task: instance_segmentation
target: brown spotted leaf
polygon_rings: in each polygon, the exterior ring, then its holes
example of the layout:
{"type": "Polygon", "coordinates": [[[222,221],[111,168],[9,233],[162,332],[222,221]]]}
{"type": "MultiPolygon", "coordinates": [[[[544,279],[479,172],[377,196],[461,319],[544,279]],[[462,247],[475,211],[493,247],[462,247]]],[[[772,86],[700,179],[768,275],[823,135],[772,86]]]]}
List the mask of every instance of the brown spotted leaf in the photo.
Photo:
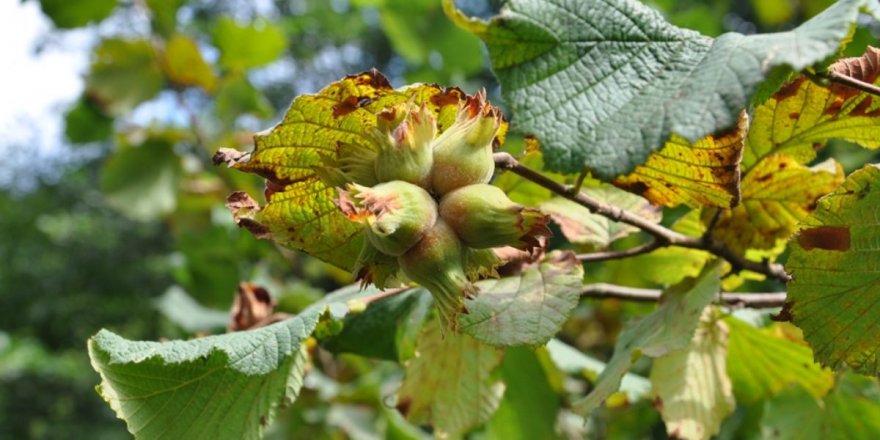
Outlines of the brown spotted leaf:
{"type": "MultiPolygon", "coordinates": [[[[767,101],[755,108],[750,129],[748,134],[742,163],[746,170],[755,166],[763,157],[777,153],[783,153],[803,163],[810,162],[815,156],[815,150],[822,147],[828,140],[834,138],[846,140],[871,149],[880,148],[880,98],[847,86],[836,84],[825,86],[816,83],[803,76],[799,76],[785,85],[767,101]]],[[[872,84],[880,84],[880,50],[870,47],[862,57],[841,59],[831,66],[830,70],[872,84]]]]}
{"type": "Polygon", "coordinates": [[[779,318],[790,320],[803,330],[805,340],[813,347],[816,359],[824,365],[837,369],[849,367],[860,373],[874,375],[880,373],[880,302],[880,245],[880,168],[874,165],[868,165],[848,177],[839,189],[819,201],[818,209],[799,224],[800,233],[790,241],[791,253],[786,267],[794,279],[788,285],[789,298],[779,318]]]}
{"type": "Polygon", "coordinates": [[[741,113],[737,125],[730,130],[716,135],[707,136],[692,143],[677,135],[673,135],[662,149],[651,154],[643,165],[637,166],[634,171],[613,181],[615,185],[641,195],[655,205],[676,206],[682,204],[693,207],[728,207],[736,205],[739,200],[740,173],[739,164],[742,156],[744,136],[748,126],[748,120],[745,113],[741,113]]]}
{"type": "MultiPolygon", "coordinates": [[[[266,177],[266,204],[249,203],[246,209],[234,210],[237,223],[261,236],[268,237],[281,244],[307,253],[344,269],[353,270],[363,242],[363,226],[352,222],[339,212],[334,201],[338,197],[335,186],[346,181],[343,172],[368,180],[377,148],[375,138],[370,135],[377,125],[377,115],[397,104],[411,102],[417,105],[424,105],[434,113],[441,132],[453,123],[460,105],[468,97],[458,89],[421,84],[394,90],[383,75],[374,71],[348,76],[327,86],[316,94],[299,96],[295,99],[281,122],[273,128],[255,135],[255,149],[246,158],[225,152],[214,160],[228,163],[231,167],[266,177]]],[[[242,201],[243,196],[239,193],[230,203],[242,201]]],[[[362,180],[356,182],[368,185],[376,183],[362,180]]]]}
{"type": "MultiPolygon", "coordinates": [[[[785,155],[778,154],[766,157],[746,173],[742,183],[742,202],[732,209],[722,211],[713,233],[737,252],[743,252],[748,249],[774,249],[780,240],[786,240],[795,232],[798,222],[806,217],[814,209],[819,198],[835,190],[844,181],[844,173],[840,164],[831,159],[813,167],[808,167],[785,155]]],[[[708,222],[716,210],[706,210],[703,214],[704,220],[708,222]]]]}

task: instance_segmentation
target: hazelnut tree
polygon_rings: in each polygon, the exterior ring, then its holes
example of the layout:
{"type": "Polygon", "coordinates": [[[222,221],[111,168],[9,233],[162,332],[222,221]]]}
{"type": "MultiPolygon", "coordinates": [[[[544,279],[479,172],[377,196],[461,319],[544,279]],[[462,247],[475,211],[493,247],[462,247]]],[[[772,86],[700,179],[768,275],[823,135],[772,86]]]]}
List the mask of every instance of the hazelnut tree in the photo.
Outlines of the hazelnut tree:
{"type": "Polygon", "coordinates": [[[377,344],[391,344],[390,357],[403,365],[404,375],[390,403],[408,422],[431,426],[436,436],[456,438],[478,428],[498,413],[529,408],[508,402],[506,359],[530,354],[589,379],[573,401],[553,402],[550,424],[562,413],[587,421],[599,408],[650,398],[673,438],[703,439],[716,435],[738,405],[772,399],[763,412],[807,419],[811,430],[771,418],[762,428],[790,438],[834,432],[880,432],[848,421],[841,413],[877,414],[877,408],[856,402],[862,377],[832,371],[878,375],[880,339],[877,270],[880,170],[870,163],[847,176],[834,158],[810,165],[829,139],[843,139],[869,149],[880,147],[880,51],[871,47],[858,59],[839,55],[857,26],[880,16],[880,6],[874,0],[841,0],[794,30],[773,34],[726,34],[714,39],[668,24],[657,12],[633,0],[510,0],[488,20],[467,16],[448,0],[442,4],[450,20],[484,41],[507,108],[505,115],[480,92],[470,96],[459,88],[422,83],[395,88],[376,70],[345,76],[315,94],[296,97],[279,124],[256,135],[252,151],[220,149],[213,162],[265,178],[263,195],[233,192],[227,203],[236,224],[259,237],[313,256],[354,274],[359,283],[333,293],[294,316],[235,333],[159,343],[129,341],[104,329],[88,342],[92,363],[101,376],[100,393],[137,438],[259,438],[280,407],[296,400],[317,342],[332,351],[371,355],[377,344]],[[655,310],[620,329],[613,354],[603,365],[555,339],[583,297],[659,303],[655,310]],[[658,290],[592,282],[584,274],[599,262],[609,262],[666,288],[658,290]],[[740,308],[779,308],[773,319],[797,325],[758,329],[730,313],[740,308]],[[775,280],[786,291],[753,293],[734,291],[752,279],[775,280]],[[640,357],[652,360],[648,379],[628,372],[640,357]],[[504,145],[509,132],[528,133],[519,151],[504,145]]]}

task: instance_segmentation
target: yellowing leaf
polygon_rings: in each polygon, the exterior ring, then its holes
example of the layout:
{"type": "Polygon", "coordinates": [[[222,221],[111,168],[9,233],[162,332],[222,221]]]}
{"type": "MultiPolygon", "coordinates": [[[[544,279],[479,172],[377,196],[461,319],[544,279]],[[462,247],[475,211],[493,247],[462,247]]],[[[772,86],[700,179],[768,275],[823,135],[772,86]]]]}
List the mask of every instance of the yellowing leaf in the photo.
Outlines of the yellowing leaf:
{"type": "Polygon", "coordinates": [[[772,397],[793,384],[798,384],[815,398],[823,397],[834,384],[833,373],[814,362],[812,351],[800,338],[792,340],[779,334],[779,324],[763,329],[757,329],[746,323],[734,318],[724,320],[730,329],[727,363],[727,370],[733,384],[733,389],[737,400],[743,403],[752,403],[772,397]]]}
{"type": "MultiPolygon", "coordinates": [[[[785,240],[795,232],[798,222],[806,217],[814,209],[819,198],[835,190],[844,181],[844,173],[841,165],[832,159],[810,168],[787,156],[776,154],[763,159],[744,176],[742,184],[742,202],[731,210],[723,210],[713,231],[714,235],[739,253],[749,249],[771,249],[777,246],[778,240],[785,240]]],[[[708,210],[702,215],[706,221],[715,214],[715,210],[708,210]]]]}
{"type": "Polygon", "coordinates": [[[213,91],[216,86],[216,77],[213,71],[203,58],[195,41],[186,36],[177,34],[167,42],[163,59],[162,66],[169,79],[177,84],[187,86],[198,86],[209,92],[213,91]]]}
{"type": "Polygon", "coordinates": [[[788,300],[780,316],[789,319],[803,330],[805,339],[814,348],[816,360],[837,370],[848,366],[860,373],[874,375],[880,373],[880,310],[878,306],[878,288],[880,284],[880,210],[880,168],[874,165],[867,165],[848,177],[841,187],[833,193],[820,200],[817,210],[799,224],[800,232],[790,241],[791,253],[786,268],[794,278],[788,285],[788,300]]]}
{"type": "Polygon", "coordinates": [[[706,439],[718,433],[722,421],[734,411],[735,404],[730,381],[726,369],[728,330],[726,324],[716,318],[711,308],[706,308],[703,313],[700,323],[687,347],[667,354],[656,359],[652,367],[650,377],[655,398],[654,402],[666,424],[668,434],[673,438],[688,439],[706,439]]]}
{"type": "MultiPolygon", "coordinates": [[[[591,213],[588,209],[576,203],[561,197],[556,197],[547,201],[541,205],[541,210],[550,216],[558,224],[566,238],[573,243],[590,245],[597,248],[605,248],[614,241],[638,231],[636,227],[613,221],[605,217],[591,213]]],[[[591,187],[583,188],[581,192],[592,198],[621,208],[638,215],[652,222],[659,222],[663,212],[643,198],[626,192],[609,185],[604,185],[599,187],[591,187]]]]}
{"type": "Polygon", "coordinates": [[[423,332],[419,341],[416,357],[407,364],[405,377],[398,394],[397,408],[410,420],[418,424],[431,423],[439,436],[456,436],[464,433],[489,419],[498,407],[505,388],[504,383],[491,377],[492,373],[501,362],[503,351],[482,343],[468,335],[457,333],[443,334],[438,320],[434,320],[423,332]]]}
{"type": "Polygon", "coordinates": [[[231,196],[228,204],[234,213],[237,223],[263,238],[270,238],[283,245],[302,251],[347,270],[353,269],[363,242],[363,226],[351,221],[338,210],[334,202],[338,192],[318,175],[319,170],[336,170],[352,150],[365,155],[375,154],[377,147],[370,133],[377,125],[377,113],[396,104],[408,102],[426,106],[435,113],[440,131],[451,125],[466,95],[459,89],[420,84],[395,90],[378,71],[373,71],[348,76],[327,86],[316,94],[297,97],[280,123],[272,129],[255,135],[255,150],[248,155],[226,151],[219,153],[215,160],[223,161],[240,170],[257,174],[266,178],[266,204],[260,208],[257,202],[240,192],[231,196]]]}
{"type": "MultiPolygon", "coordinates": [[[[764,156],[776,153],[783,153],[803,163],[810,162],[815,156],[815,151],[832,138],[844,139],[872,149],[880,147],[880,101],[876,97],[853,88],[836,84],[823,86],[811,81],[804,76],[800,76],[785,85],[769,99],[754,110],[751,127],[748,134],[742,163],[745,169],[753,168],[764,156]]],[[[868,83],[877,84],[880,73],[880,50],[870,47],[862,57],[841,59],[831,66],[831,71],[835,71],[868,83]]]]}
{"type": "Polygon", "coordinates": [[[575,405],[581,413],[589,414],[618,389],[622,379],[639,353],[657,357],[688,346],[703,310],[718,293],[720,286],[719,263],[708,265],[696,279],[689,279],[664,291],[659,307],[654,313],[626,325],[618,337],[613,355],[598,378],[591,393],[575,405]]]}
{"type": "Polygon", "coordinates": [[[692,143],[677,135],[672,135],[663,148],[649,156],[645,164],[637,166],[632,173],[619,177],[613,181],[615,185],[641,195],[656,205],[675,206],[683,204],[693,207],[732,207],[739,201],[740,174],[739,165],[742,156],[744,136],[748,126],[748,120],[745,113],[741,113],[736,126],[725,132],[714,135],[707,136],[692,143]]]}

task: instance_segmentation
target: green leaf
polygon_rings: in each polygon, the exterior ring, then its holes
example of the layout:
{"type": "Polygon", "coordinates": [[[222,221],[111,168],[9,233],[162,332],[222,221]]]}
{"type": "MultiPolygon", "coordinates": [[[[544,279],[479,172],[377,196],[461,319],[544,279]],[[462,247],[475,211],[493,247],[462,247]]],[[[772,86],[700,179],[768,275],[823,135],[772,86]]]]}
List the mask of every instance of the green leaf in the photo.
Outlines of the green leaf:
{"type": "Polygon", "coordinates": [[[195,41],[183,34],[176,34],[167,41],[162,61],[162,65],[169,80],[179,85],[186,86],[198,86],[210,93],[216,88],[217,79],[211,67],[204,59],[195,41]]]}
{"type": "Polygon", "coordinates": [[[346,301],[374,293],[370,291],[358,293],[358,286],[353,286],[337,291],[293,318],[259,329],[183,341],[155,342],[129,341],[106,330],[100,332],[89,340],[89,353],[93,367],[103,379],[97,390],[137,439],[200,438],[227,439],[259,439],[280,405],[289,404],[298,396],[306,360],[304,342],[322,319],[340,318],[347,312],[346,301]]]}
{"type": "Polygon", "coordinates": [[[352,353],[373,358],[402,362],[412,357],[415,353],[417,337],[430,313],[431,296],[424,288],[414,288],[402,293],[371,303],[367,309],[359,313],[352,313],[344,318],[342,332],[322,341],[322,346],[333,353],[352,353]]]}
{"type": "Polygon", "coordinates": [[[377,126],[376,114],[396,104],[412,101],[417,105],[424,105],[437,115],[438,128],[441,132],[452,124],[466,95],[457,88],[445,89],[435,85],[419,84],[395,90],[377,70],[348,76],[327,86],[316,94],[296,97],[279,125],[255,136],[255,148],[246,161],[231,157],[228,162],[237,169],[267,178],[267,205],[260,207],[254,199],[242,193],[233,194],[228,203],[239,225],[247,228],[262,238],[270,238],[283,245],[306,252],[313,256],[347,270],[353,269],[364,240],[363,227],[341,213],[333,201],[339,197],[334,186],[325,182],[318,171],[336,172],[348,165],[362,163],[364,157],[374,160],[378,145],[371,133],[377,126]]]}
{"type": "MultiPolygon", "coordinates": [[[[440,65],[432,64],[428,70],[434,73],[438,71],[462,75],[469,75],[482,71],[486,60],[479,39],[451,23],[444,15],[439,3],[434,1],[390,0],[384,2],[380,8],[380,23],[393,48],[408,62],[418,65],[428,65],[433,54],[439,55],[440,65]],[[430,34],[430,39],[424,38],[430,34]]],[[[440,78],[448,79],[448,75],[440,78]]]]}
{"type": "Polygon", "coordinates": [[[793,384],[797,384],[811,394],[813,398],[819,398],[825,395],[834,383],[834,377],[830,370],[824,369],[813,361],[812,350],[802,341],[794,340],[777,324],[765,329],[757,329],[746,323],[734,318],[729,318],[724,321],[730,329],[730,334],[728,346],[727,370],[732,382],[735,396],[742,403],[752,403],[770,398],[793,384]]]}
{"type": "Polygon", "coordinates": [[[786,266],[793,278],[788,287],[788,299],[781,315],[803,329],[805,339],[814,348],[816,359],[825,365],[838,370],[847,365],[860,373],[869,374],[880,374],[880,325],[880,310],[876,306],[877,289],[880,284],[880,274],[877,270],[880,253],[877,244],[880,239],[880,219],[877,214],[877,207],[880,203],[880,168],[874,165],[867,165],[849,176],[839,189],[819,201],[819,205],[815,212],[800,223],[800,232],[790,242],[791,254],[786,266]]]}
{"type": "MultiPolygon", "coordinates": [[[[699,250],[676,247],[664,247],[646,254],[624,259],[606,262],[606,267],[612,270],[616,277],[608,282],[631,282],[635,279],[646,283],[667,286],[677,283],[687,277],[694,277],[698,275],[708,261],[713,258],[711,253],[699,250]]],[[[705,227],[700,220],[700,209],[695,209],[680,218],[672,225],[671,230],[693,237],[699,237],[704,233],[705,227]]]]}
{"type": "Polygon", "coordinates": [[[704,268],[697,278],[690,278],[664,291],[658,310],[649,315],[626,325],[618,336],[614,352],[606,367],[599,376],[591,393],[576,404],[577,410],[588,415],[620,387],[621,380],[639,354],[655,357],[686,347],[689,343],[704,308],[713,300],[720,289],[720,262],[716,262],[704,268]]]}
{"type": "Polygon", "coordinates": [[[582,284],[583,272],[582,266],[572,253],[551,253],[547,259],[536,267],[528,268],[516,276],[481,281],[476,284],[480,291],[474,299],[465,302],[469,313],[460,315],[458,319],[458,329],[485,343],[496,346],[543,345],[559,332],[570,313],[578,303],[582,284]]]}
{"type": "Polygon", "coordinates": [[[167,37],[173,33],[177,26],[177,13],[180,7],[187,2],[184,0],[146,0],[146,4],[150,9],[153,27],[159,34],[167,37]]]}
{"type": "MultiPolygon", "coordinates": [[[[594,248],[605,248],[615,241],[640,230],[630,225],[612,221],[606,217],[591,213],[588,209],[570,200],[560,197],[555,197],[541,204],[541,210],[550,216],[560,227],[564,236],[572,243],[588,245],[594,248]]],[[[587,196],[631,212],[657,224],[662,218],[662,211],[643,198],[623,191],[610,185],[605,185],[597,187],[586,187],[580,191],[587,196]]]]}
{"type": "Polygon", "coordinates": [[[416,357],[407,363],[405,376],[398,393],[397,407],[408,420],[420,424],[433,424],[436,435],[454,437],[464,433],[488,420],[498,407],[505,388],[504,382],[492,378],[492,373],[501,362],[503,351],[482,343],[468,335],[460,333],[443,334],[439,320],[434,319],[424,330],[419,340],[416,357]]]}
{"type": "Polygon", "coordinates": [[[707,439],[719,433],[721,422],[735,410],[735,404],[731,383],[726,370],[728,328],[715,314],[711,308],[706,308],[689,345],[685,348],[673,351],[657,358],[654,362],[651,370],[650,379],[655,397],[654,402],[666,424],[667,432],[671,437],[687,439],[707,439]]]}
{"type": "Polygon", "coordinates": [[[146,40],[105,39],[94,51],[90,74],[86,77],[86,94],[96,102],[109,115],[120,115],[129,112],[137,105],[154,97],[163,88],[164,80],[160,65],[152,45],[146,40]]]}
{"type": "Polygon", "coordinates": [[[505,394],[497,411],[487,424],[487,433],[489,438],[511,440],[554,439],[560,437],[554,432],[560,404],[559,397],[549,384],[546,373],[537,356],[531,349],[520,347],[506,350],[500,369],[506,388],[505,394]]]}
{"type": "Polygon", "coordinates": [[[274,24],[263,21],[258,21],[245,25],[237,23],[234,19],[227,17],[221,17],[217,22],[213,34],[214,45],[220,50],[220,65],[227,69],[235,71],[241,71],[267,64],[277,59],[287,47],[287,40],[283,31],[274,24]]]}
{"type": "Polygon", "coordinates": [[[94,22],[98,22],[108,17],[116,7],[117,0],[82,0],[73,2],[68,0],[40,0],[40,5],[44,14],[47,15],[58,28],[72,28],[81,27],[94,22]]]}
{"type": "Polygon", "coordinates": [[[82,97],[76,104],[65,113],[65,134],[68,140],[73,143],[78,144],[103,141],[109,139],[113,132],[113,119],[102,112],[98,106],[86,97],[82,97]]]}
{"type": "Polygon", "coordinates": [[[619,177],[613,181],[614,185],[642,195],[655,205],[676,206],[682,204],[693,207],[715,206],[725,208],[736,205],[740,199],[740,162],[749,119],[742,113],[735,128],[714,135],[710,135],[691,143],[677,135],[673,135],[663,148],[651,154],[643,165],[638,165],[632,173],[619,177]]]}
{"type": "Polygon", "coordinates": [[[217,92],[215,104],[218,116],[227,124],[232,125],[238,116],[248,114],[263,118],[269,118],[276,113],[271,103],[261,91],[253,86],[245,75],[230,75],[220,86],[217,92]]]}
{"type": "Polygon", "coordinates": [[[852,374],[846,374],[841,377],[838,385],[828,396],[821,400],[817,400],[803,389],[794,386],[765,404],[761,430],[765,439],[780,440],[819,440],[828,439],[871,440],[880,437],[880,389],[875,379],[863,377],[852,374]]]}
{"type": "MultiPolygon", "coordinates": [[[[561,370],[569,374],[595,379],[606,367],[605,363],[587,355],[568,345],[556,339],[552,339],[546,346],[549,355],[554,364],[561,370]]],[[[620,383],[620,391],[626,394],[628,402],[635,402],[649,395],[651,385],[648,379],[632,373],[625,373],[620,383]]]]}
{"type": "Polygon", "coordinates": [[[182,166],[170,143],[163,140],[150,139],[139,146],[122,146],[107,159],[102,170],[100,185],[105,197],[107,204],[133,219],[146,221],[158,218],[173,211],[176,206],[176,197],[182,173],[182,166]]]}
{"type": "MultiPolygon", "coordinates": [[[[799,76],[786,84],[765,102],[755,108],[750,129],[747,137],[743,161],[744,169],[751,169],[763,158],[776,153],[782,153],[806,164],[815,157],[815,152],[829,140],[834,138],[846,140],[871,149],[880,148],[880,102],[873,96],[850,87],[836,84],[825,86],[817,84],[805,76],[799,76]]],[[[880,84],[880,50],[870,47],[862,57],[840,59],[828,69],[871,84],[880,84]]]]}
{"type": "Polygon", "coordinates": [[[879,16],[876,2],[865,0],[842,0],[791,32],[747,36],[731,32],[714,39],[668,24],[657,11],[633,0],[507,0],[499,14],[487,22],[468,18],[454,9],[453,0],[443,0],[449,15],[461,26],[482,37],[488,48],[492,65],[519,128],[541,138],[549,170],[577,172],[586,167],[604,179],[630,172],[669,140],[674,132],[690,142],[735,125],[740,111],[749,104],[750,97],[772,67],[784,65],[798,71],[834,55],[855,24],[860,9],[867,9],[879,16]]]}
{"type": "MultiPolygon", "coordinates": [[[[808,167],[785,155],[777,154],[764,157],[758,164],[747,172],[742,183],[742,199],[739,205],[731,209],[723,210],[717,220],[713,235],[724,242],[736,252],[741,253],[748,249],[774,249],[782,241],[787,239],[796,231],[798,222],[806,217],[816,206],[817,201],[823,196],[835,190],[843,181],[845,176],[841,165],[832,159],[812,167],[808,167]]],[[[715,214],[716,210],[704,210],[703,219],[708,223],[715,214]]]]}

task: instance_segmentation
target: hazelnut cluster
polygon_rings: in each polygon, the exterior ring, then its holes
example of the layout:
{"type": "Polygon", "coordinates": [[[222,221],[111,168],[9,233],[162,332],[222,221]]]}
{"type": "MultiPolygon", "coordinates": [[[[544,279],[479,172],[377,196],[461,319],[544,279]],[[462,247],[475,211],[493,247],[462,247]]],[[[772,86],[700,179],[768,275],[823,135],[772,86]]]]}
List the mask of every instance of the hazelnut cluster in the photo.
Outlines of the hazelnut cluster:
{"type": "MultiPolygon", "coordinates": [[[[364,225],[367,238],[359,259],[357,273],[362,280],[383,287],[400,274],[428,289],[436,301],[440,317],[448,328],[455,329],[455,314],[465,312],[464,298],[478,293],[472,283],[473,273],[467,266],[473,263],[475,252],[509,245],[528,251],[538,246],[538,236],[549,236],[547,217],[537,210],[514,203],[498,188],[488,184],[494,172],[493,145],[501,123],[501,116],[498,110],[485,101],[485,92],[465,100],[460,107],[454,123],[439,134],[435,115],[427,106],[404,103],[380,112],[372,136],[377,147],[375,154],[349,154],[349,162],[341,165],[349,176],[362,176],[339,188],[337,205],[346,218],[364,225]]],[[[485,258],[475,264],[492,264],[492,258],[485,258]]]]}

